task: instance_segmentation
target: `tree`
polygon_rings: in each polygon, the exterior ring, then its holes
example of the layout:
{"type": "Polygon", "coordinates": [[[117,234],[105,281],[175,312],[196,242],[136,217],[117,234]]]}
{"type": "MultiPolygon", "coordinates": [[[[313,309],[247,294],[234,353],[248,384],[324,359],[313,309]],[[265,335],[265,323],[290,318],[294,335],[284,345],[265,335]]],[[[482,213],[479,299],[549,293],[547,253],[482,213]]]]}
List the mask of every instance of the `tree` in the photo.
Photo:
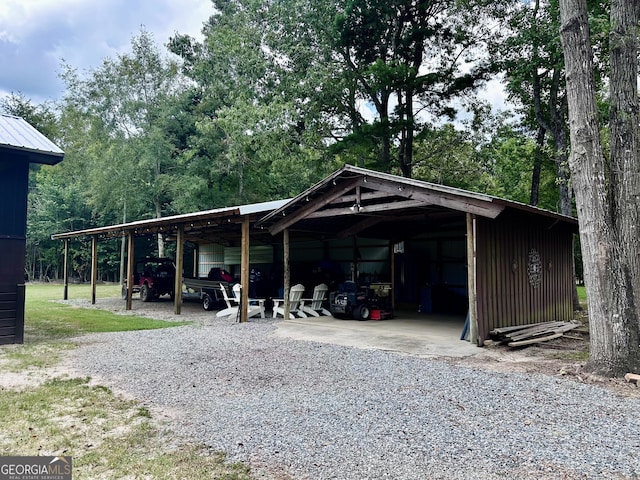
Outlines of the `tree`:
{"type": "MultiPolygon", "coordinates": [[[[131,53],[121,54],[115,59],[105,58],[100,68],[93,71],[85,78],[80,78],[72,68],[67,68],[63,78],[67,85],[66,110],[77,118],[81,126],[75,130],[83,135],[75,139],[83,143],[82,153],[91,164],[87,171],[87,182],[92,188],[92,199],[96,211],[112,211],[114,202],[118,203],[121,214],[119,220],[135,218],[138,211],[141,216],[159,218],[171,212],[171,176],[176,167],[174,146],[167,132],[170,108],[179,86],[176,64],[163,57],[150,34],[143,30],[132,40],[131,53]]],[[[162,234],[158,234],[158,255],[163,256],[164,244],[162,234]]]]}
{"type": "Polygon", "coordinates": [[[560,31],[566,64],[571,146],[569,165],[572,175],[579,220],[585,279],[589,308],[591,348],[588,366],[595,372],[613,376],[640,369],[640,260],[638,252],[640,233],[640,159],[638,126],[640,121],[637,85],[638,73],[638,24],[640,20],[640,3],[636,0],[612,0],[610,18],[611,25],[610,46],[611,69],[609,86],[610,92],[609,122],[611,134],[610,154],[607,159],[601,142],[592,51],[586,0],[560,0],[561,27],[560,31]]]}
{"type": "MultiPolygon", "coordinates": [[[[512,2],[495,6],[496,15],[501,21],[501,34],[496,35],[491,45],[491,51],[500,58],[499,64],[506,77],[506,87],[511,100],[515,102],[523,119],[523,125],[535,136],[539,151],[535,158],[531,189],[530,204],[537,205],[540,166],[545,154],[551,153],[555,161],[559,202],[557,208],[562,214],[573,215],[570,175],[568,164],[568,120],[564,60],[558,32],[559,26],[559,9],[558,0],[532,0],[527,2],[512,2]]],[[[601,1],[590,1],[588,6],[591,22],[597,34],[599,57],[604,57],[603,45],[608,22],[601,16],[604,7],[601,1]]],[[[600,58],[596,65],[596,71],[604,70],[606,58],[600,58]]]]}
{"type": "MultiPolygon", "coordinates": [[[[291,2],[277,1],[266,4],[249,0],[215,1],[217,12],[205,23],[203,44],[185,35],[177,35],[170,40],[169,48],[183,59],[183,71],[194,81],[195,117],[196,133],[192,147],[182,158],[196,170],[200,161],[206,162],[211,170],[202,172],[209,180],[209,184],[218,186],[219,194],[214,199],[222,205],[294,195],[327,172],[327,163],[322,163],[320,154],[323,150],[317,112],[313,112],[308,94],[318,88],[318,83],[311,83],[308,74],[318,74],[308,66],[309,56],[300,53],[308,48],[309,44],[297,44],[290,37],[296,37],[306,30],[301,25],[308,10],[293,8],[291,2]]],[[[296,5],[304,2],[297,0],[296,5]]]]}
{"type": "Polygon", "coordinates": [[[486,40],[480,28],[483,23],[477,21],[481,11],[474,2],[457,2],[450,0],[350,0],[336,18],[337,42],[335,48],[343,60],[346,74],[356,79],[360,98],[374,106],[377,116],[375,120],[376,129],[370,131],[375,134],[381,145],[379,170],[393,171],[391,152],[394,142],[398,145],[395,166],[405,177],[411,177],[414,162],[413,149],[415,136],[421,129],[420,114],[451,117],[456,114],[450,104],[450,100],[475,90],[490,71],[489,63],[482,60],[481,44],[486,40]]]}

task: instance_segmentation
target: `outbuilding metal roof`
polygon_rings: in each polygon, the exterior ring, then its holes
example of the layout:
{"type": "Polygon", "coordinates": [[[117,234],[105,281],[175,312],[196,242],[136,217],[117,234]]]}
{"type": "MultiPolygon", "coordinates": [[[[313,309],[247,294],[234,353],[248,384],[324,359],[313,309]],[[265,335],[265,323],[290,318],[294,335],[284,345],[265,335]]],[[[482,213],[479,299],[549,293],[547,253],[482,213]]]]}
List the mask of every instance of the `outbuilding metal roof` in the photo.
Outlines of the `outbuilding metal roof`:
{"type": "Polygon", "coordinates": [[[285,205],[267,214],[257,222],[257,226],[268,230],[275,235],[288,228],[311,234],[332,234],[342,238],[353,235],[372,236],[379,238],[394,237],[401,234],[401,230],[413,231],[418,224],[433,225],[448,217],[462,219],[465,212],[492,220],[507,211],[523,212],[540,217],[550,218],[551,224],[560,222],[575,230],[577,223],[575,218],[516,202],[470,191],[370,170],[350,165],[346,165],[297,196],[285,205]]]}
{"type": "Polygon", "coordinates": [[[208,233],[215,232],[219,233],[230,228],[245,216],[258,218],[263,215],[286,204],[290,199],[279,200],[238,206],[226,207],[203,211],[137,221],[126,223],[56,234],[52,235],[52,239],[67,239],[81,237],[97,236],[107,238],[119,237],[129,232],[135,235],[142,235],[160,232],[173,233],[178,225],[182,225],[188,238],[206,237],[208,233]]]}
{"type": "Polygon", "coordinates": [[[10,115],[0,114],[0,151],[7,150],[26,154],[27,160],[32,163],[42,163],[51,165],[59,163],[63,158],[64,152],[35,128],[22,118],[10,115]]]}

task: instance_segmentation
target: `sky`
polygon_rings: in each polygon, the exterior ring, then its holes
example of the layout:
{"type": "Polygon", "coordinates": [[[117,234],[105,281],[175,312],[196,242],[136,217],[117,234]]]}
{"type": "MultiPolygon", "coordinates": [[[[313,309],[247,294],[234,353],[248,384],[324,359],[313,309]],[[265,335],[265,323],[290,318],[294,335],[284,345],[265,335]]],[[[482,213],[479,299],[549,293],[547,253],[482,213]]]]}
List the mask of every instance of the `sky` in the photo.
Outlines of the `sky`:
{"type": "MultiPolygon", "coordinates": [[[[130,51],[131,40],[142,28],[152,33],[158,45],[164,45],[172,35],[178,32],[202,39],[201,31],[203,23],[215,12],[211,0],[0,0],[0,98],[10,93],[20,93],[36,104],[59,99],[65,90],[60,76],[62,61],[82,73],[98,68],[105,58],[130,51]]],[[[505,92],[499,81],[492,81],[482,90],[481,96],[490,102],[494,109],[504,109],[505,92]]]]}
{"type": "Polygon", "coordinates": [[[202,25],[213,13],[212,0],[0,0],[0,97],[12,92],[21,93],[36,104],[60,98],[65,88],[59,77],[62,60],[80,72],[91,70],[100,66],[102,60],[130,50],[131,39],[143,28],[152,34],[159,45],[165,45],[170,37],[177,32],[200,38],[202,25]]]}

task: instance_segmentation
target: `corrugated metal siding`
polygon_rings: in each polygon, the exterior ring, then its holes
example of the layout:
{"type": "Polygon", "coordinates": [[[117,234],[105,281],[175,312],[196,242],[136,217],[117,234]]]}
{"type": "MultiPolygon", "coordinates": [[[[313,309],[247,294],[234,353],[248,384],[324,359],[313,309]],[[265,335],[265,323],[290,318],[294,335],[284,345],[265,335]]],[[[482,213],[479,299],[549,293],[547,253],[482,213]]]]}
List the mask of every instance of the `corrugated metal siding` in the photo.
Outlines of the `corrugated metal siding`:
{"type": "Polygon", "coordinates": [[[476,240],[477,244],[477,296],[479,336],[481,340],[487,339],[492,328],[514,325],[523,325],[546,321],[570,321],[573,316],[572,294],[573,290],[573,259],[572,234],[568,230],[552,226],[546,222],[520,215],[492,220],[477,218],[476,240]],[[529,260],[532,251],[538,252],[540,260],[539,264],[540,270],[539,283],[536,287],[531,284],[530,279],[535,276],[529,272],[529,267],[535,267],[536,263],[529,260]]]}
{"type": "MultiPolygon", "coordinates": [[[[249,253],[249,264],[266,264],[273,263],[274,254],[273,253],[273,246],[269,245],[259,245],[255,246],[250,246],[249,253]]],[[[226,265],[241,265],[241,247],[226,247],[224,253],[224,261],[226,265]]]]}
{"type": "Polygon", "coordinates": [[[199,246],[198,265],[198,277],[205,279],[212,268],[217,268],[228,269],[228,266],[224,262],[224,246],[217,244],[204,244],[199,246]]]}

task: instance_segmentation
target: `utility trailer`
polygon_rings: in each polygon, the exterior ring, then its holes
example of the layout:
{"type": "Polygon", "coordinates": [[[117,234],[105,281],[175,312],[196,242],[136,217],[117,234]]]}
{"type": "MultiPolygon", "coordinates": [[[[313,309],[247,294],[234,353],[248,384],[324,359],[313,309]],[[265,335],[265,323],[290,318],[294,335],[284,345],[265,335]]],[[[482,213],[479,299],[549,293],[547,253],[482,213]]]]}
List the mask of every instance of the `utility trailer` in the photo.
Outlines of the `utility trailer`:
{"type": "Polygon", "coordinates": [[[188,291],[182,297],[187,297],[190,295],[197,295],[205,311],[225,309],[227,306],[225,299],[225,294],[221,291],[224,287],[228,298],[230,298],[230,284],[223,281],[189,277],[183,277],[183,283],[188,291]]]}

